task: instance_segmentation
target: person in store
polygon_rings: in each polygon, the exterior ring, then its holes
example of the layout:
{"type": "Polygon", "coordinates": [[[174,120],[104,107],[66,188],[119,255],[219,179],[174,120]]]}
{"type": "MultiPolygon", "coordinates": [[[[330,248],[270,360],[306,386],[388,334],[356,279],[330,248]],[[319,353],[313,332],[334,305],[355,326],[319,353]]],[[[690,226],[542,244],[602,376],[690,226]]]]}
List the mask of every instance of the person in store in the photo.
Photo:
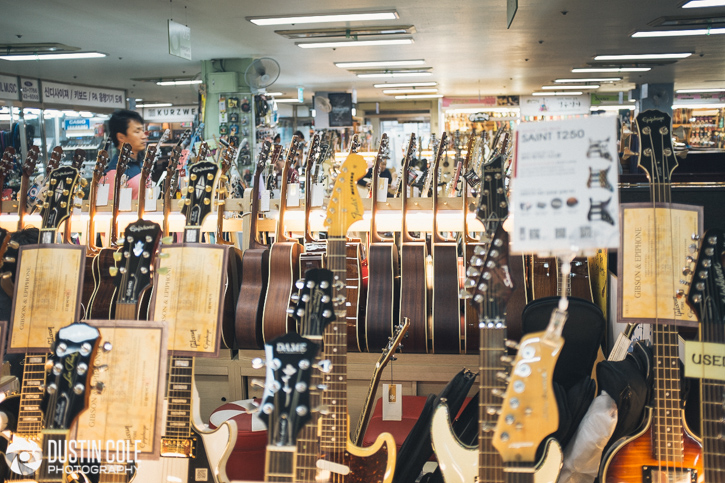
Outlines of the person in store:
{"type": "MultiPolygon", "coordinates": [[[[391,172],[387,168],[387,158],[381,158],[379,178],[386,178],[388,181],[388,187],[392,187],[392,176],[391,172]]],[[[368,169],[366,173],[357,183],[361,187],[369,188],[372,181],[374,164],[368,169]]]]}
{"type": "Polygon", "coordinates": [[[124,175],[129,179],[126,187],[132,188],[132,199],[138,199],[140,176],[148,137],[144,127],[144,120],[139,113],[129,110],[116,110],[108,121],[108,131],[116,151],[105,171],[105,178],[104,183],[111,186],[109,197],[113,196],[113,187],[115,182],[116,168],[121,147],[125,142],[131,145],[132,152],[131,159],[127,165],[124,175]]]}

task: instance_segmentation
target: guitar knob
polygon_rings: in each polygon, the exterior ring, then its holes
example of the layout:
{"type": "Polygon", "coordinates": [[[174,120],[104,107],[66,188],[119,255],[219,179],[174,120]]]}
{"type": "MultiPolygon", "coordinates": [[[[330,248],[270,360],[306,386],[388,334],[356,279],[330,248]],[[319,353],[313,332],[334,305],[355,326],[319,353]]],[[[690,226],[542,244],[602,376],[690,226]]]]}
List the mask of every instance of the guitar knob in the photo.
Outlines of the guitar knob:
{"type": "Polygon", "coordinates": [[[459,292],[459,298],[465,300],[473,298],[473,295],[469,293],[466,289],[461,289],[459,292]]]}
{"type": "Polygon", "coordinates": [[[253,369],[260,369],[264,367],[264,360],[260,358],[254,358],[251,363],[253,369]]]}
{"type": "Polygon", "coordinates": [[[73,387],[73,392],[77,395],[79,395],[83,393],[85,389],[85,387],[83,384],[79,383],[73,387]]]}

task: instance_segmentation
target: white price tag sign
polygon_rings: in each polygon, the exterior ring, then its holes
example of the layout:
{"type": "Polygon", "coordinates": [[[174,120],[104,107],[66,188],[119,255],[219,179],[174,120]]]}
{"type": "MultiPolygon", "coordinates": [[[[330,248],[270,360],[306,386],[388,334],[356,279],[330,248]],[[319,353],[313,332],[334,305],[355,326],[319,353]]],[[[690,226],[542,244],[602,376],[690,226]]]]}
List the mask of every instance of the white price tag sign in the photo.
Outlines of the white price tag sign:
{"type": "Polygon", "coordinates": [[[378,187],[377,198],[378,202],[387,202],[388,186],[388,178],[378,178],[378,187]]]}
{"type": "Polygon", "coordinates": [[[287,185],[287,207],[296,207],[300,206],[300,185],[297,183],[292,183],[287,185]]]}
{"type": "Polygon", "coordinates": [[[402,384],[383,384],[382,407],[382,419],[385,421],[402,421],[402,384]]]}
{"type": "Polygon", "coordinates": [[[617,248],[619,243],[618,157],[615,117],[590,117],[558,121],[524,123],[519,126],[516,135],[516,155],[510,206],[514,216],[514,229],[512,235],[512,253],[560,253],[573,251],[589,251],[599,248],[617,248]]]}
{"type": "Polygon", "coordinates": [[[262,212],[268,212],[270,209],[270,194],[271,194],[269,190],[261,190],[260,192],[260,196],[259,211],[262,212]]]}
{"type": "Polygon", "coordinates": [[[158,187],[152,187],[146,188],[144,209],[148,212],[152,212],[156,211],[157,206],[156,202],[159,196],[160,192],[160,188],[158,187]]]}
{"type": "Polygon", "coordinates": [[[132,188],[121,188],[119,196],[119,211],[131,211],[132,207],[132,188]]]}
{"type": "Polygon", "coordinates": [[[96,206],[107,206],[109,201],[110,184],[99,184],[97,188],[97,195],[96,206]]]}
{"type": "Polygon", "coordinates": [[[324,192],[325,190],[324,183],[316,183],[312,186],[311,207],[315,207],[322,206],[324,202],[324,192]]]}

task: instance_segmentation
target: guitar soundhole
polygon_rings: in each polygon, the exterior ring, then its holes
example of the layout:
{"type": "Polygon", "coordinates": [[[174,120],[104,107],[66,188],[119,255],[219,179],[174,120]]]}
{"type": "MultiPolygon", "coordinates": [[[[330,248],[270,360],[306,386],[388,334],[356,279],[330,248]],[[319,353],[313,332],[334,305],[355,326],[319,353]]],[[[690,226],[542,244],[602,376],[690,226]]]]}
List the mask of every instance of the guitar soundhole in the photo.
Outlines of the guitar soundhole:
{"type": "Polygon", "coordinates": [[[642,483],[697,483],[697,470],[689,468],[653,467],[655,466],[642,466],[642,483]]]}

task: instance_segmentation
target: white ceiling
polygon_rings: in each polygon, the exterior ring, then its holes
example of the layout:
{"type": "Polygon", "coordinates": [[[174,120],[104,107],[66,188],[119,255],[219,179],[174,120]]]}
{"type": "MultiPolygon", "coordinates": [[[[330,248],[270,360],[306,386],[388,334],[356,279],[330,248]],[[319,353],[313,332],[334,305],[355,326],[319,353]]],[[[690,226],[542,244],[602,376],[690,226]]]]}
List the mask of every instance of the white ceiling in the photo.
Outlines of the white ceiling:
{"type": "Polygon", "coordinates": [[[0,62],[0,72],[66,82],[126,89],[131,97],[185,104],[196,102],[195,87],[159,87],[152,83],[130,80],[134,78],[193,76],[201,71],[200,60],[224,58],[273,57],[279,62],[282,74],[272,88],[296,97],[296,88],[303,85],[307,102],[316,90],[341,91],[357,90],[358,102],[383,100],[387,97],[372,87],[373,79],[359,79],[351,72],[335,67],[332,62],[378,60],[424,59],[435,75],[418,80],[435,80],[445,96],[526,95],[557,78],[587,76],[570,72],[572,67],[586,67],[596,54],[631,53],[695,52],[693,56],[673,64],[655,67],[648,73],[623,74],[625,81],[599,89],[609,91],[627,90],[642,82],[675,82],[677,88],[725,87],[725,37],[686,37],[662,39],[634,39],[629,36],[660,16],[672,16],[725,14],[725,8],[681,9],[682,0],[520,0],[518,12],[510,30],[506,30],[506,0],[338,0],[41,0],[1,0],[0,43],[56,42],[109,54],[105,59],[66,61],[0,62]],[[251,16],[371,10],[381,8],[397,10],[400,20],[349,24],[353,26],[372,25],[415,25],[413,46],[302,49],[273,32],[280,29],[345,26],[341,24],[259,27],[244,19],[251,16]],[[191,27],[192,62],[168,55],[166,24],[169,18],[191,27]]]}

